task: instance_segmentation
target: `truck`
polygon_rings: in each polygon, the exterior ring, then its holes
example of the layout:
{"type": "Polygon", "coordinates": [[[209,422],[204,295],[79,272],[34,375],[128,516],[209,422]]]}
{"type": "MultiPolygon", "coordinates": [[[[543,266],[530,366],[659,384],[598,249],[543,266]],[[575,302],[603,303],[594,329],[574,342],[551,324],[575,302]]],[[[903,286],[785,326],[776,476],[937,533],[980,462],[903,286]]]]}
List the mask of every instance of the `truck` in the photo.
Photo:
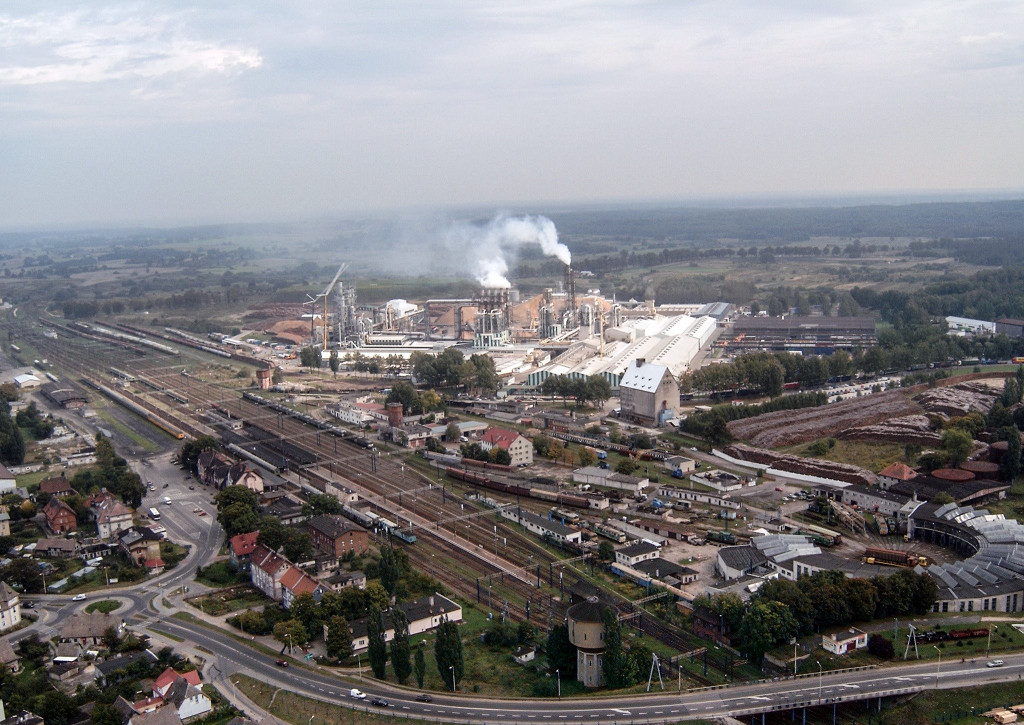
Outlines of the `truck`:
{"type": "Polygon", "coordinates": [[[683,479],[686,475],[680,467],[674,467],[671,472],[672,477],[679,479],[683,479]]]}

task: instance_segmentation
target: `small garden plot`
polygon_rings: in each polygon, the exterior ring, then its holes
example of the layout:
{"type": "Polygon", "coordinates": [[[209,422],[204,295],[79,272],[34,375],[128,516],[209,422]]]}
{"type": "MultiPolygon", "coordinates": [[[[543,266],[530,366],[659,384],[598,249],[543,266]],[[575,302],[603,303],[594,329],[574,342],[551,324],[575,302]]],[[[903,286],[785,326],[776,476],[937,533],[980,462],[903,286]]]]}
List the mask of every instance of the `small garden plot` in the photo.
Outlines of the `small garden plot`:
{"type": "Polygon", "coordinates": [[[212,593],[187,599],[188,603],[208,615],[219,616],[242,610],[258,607],[267,603],[267,598],[259,591],[249,586],[241,586],[217,591],[212,593]]]}

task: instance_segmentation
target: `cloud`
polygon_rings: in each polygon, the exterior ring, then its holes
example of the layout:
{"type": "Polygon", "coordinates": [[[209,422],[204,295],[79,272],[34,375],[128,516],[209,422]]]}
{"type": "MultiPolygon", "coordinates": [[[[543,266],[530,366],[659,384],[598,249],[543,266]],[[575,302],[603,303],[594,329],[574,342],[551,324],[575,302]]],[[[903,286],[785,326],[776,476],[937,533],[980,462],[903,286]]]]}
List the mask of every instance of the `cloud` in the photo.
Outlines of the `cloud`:
{"type": "Polygon", "coordinates": [[[173,76],[230,75],[260,67],[263,58],[254,47],[201,38],[186,24],[184,15],[162,13],[138,14],[137,9],[125,7],[101,10],[58,13],[42,12],[23,17],[0,15],[0,47],[4,47],[6,58],[17,58],[20,62],[0,64],[0,85],[91,84],[122,80],[149,81],[173,76]]]}

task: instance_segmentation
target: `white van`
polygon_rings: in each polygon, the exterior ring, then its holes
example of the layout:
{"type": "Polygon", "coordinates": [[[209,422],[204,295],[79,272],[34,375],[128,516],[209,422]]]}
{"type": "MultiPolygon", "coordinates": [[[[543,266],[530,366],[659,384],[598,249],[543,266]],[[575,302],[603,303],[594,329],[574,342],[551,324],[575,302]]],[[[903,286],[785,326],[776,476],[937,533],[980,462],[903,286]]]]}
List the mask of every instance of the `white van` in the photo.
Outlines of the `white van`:
{"type": "Polygon", "coordinates": [[[171,497],[164,496],[163,501],[164,505],[170,505],[172,502],[170,498],[171,497]]]}

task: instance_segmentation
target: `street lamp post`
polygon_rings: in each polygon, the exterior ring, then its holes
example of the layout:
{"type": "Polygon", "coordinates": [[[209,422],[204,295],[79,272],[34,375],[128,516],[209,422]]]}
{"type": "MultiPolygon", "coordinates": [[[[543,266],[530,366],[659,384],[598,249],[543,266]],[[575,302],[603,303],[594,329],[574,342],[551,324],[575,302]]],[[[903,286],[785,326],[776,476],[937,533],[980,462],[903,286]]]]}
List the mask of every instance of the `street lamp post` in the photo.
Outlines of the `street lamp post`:
{"type": "Polygon", "coordinates": [[[993,629],[998,629],[997,625],[990,624],[989,627],[987,644],[986,651],[986,658],[990,654],[992,633],[993,629]]]}
{"type": "Polygon", "coordinates": [[[820,704],[822,700],[822,684],[823,670],[820,661],[815,661],[819,669],[819,695],[818,699],[820,704]]]}
{"type": "Polygon", "coordinates": [[[450,665],[449,669],[450,669],[452,677],[453,693],[456,692],[456,683],[454,669],[454,665],[450,665]]]}
{"type": "Polygon", "coordinates": [[[556,673],[557,695],[559,699],[560,697],[560,670],[556,668],[556,673]]]}
{"type": "Polygon", "coordinates": [[[934,647],[938,653],[938,657],[936,671],[935,688],[938,689],[939,678],[939,674],[941,665],[941,659],[942,651],[937,646],[933,645],[933,649],[934,647]]]}

